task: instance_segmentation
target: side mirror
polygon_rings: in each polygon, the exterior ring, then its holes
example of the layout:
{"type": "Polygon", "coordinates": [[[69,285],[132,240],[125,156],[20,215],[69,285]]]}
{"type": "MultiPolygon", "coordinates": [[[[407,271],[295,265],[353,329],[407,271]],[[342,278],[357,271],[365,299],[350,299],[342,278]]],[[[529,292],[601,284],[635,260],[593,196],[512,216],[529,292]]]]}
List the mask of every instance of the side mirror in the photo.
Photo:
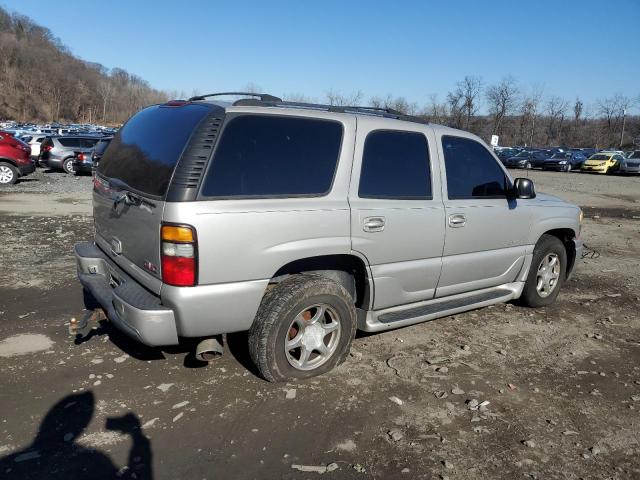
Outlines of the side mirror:
{"type": "Polygon", "coordinates": [[[536,195],[533,181],[527,178],[516,178],[514,182],[513,189],[513,194],[515,198],[520,199],[532,199],[536,197],[536,195]]]}

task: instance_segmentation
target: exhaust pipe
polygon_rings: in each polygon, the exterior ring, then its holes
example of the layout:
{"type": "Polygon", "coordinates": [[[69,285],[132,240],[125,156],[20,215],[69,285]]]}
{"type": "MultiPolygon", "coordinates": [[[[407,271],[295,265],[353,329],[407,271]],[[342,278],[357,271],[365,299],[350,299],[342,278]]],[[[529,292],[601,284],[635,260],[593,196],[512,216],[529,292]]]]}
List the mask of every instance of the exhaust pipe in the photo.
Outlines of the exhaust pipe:
{"type": "Polygon", "coordinates": [[[210,362],[215,360],[221,358],[224,351],[224,349],[222,345],[218,339],[214,337],[202,340],[197,346],[195,353],[195,357],[199,360],[205,362],[210,362]]]}

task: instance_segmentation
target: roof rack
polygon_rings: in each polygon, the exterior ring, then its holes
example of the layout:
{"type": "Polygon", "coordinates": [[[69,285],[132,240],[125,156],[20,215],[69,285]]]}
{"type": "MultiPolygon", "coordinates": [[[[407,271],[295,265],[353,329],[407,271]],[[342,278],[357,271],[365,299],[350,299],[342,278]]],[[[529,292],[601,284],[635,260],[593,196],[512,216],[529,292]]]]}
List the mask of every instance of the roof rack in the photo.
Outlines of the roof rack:
{"type": "Polygon", "coordinates": [[[188,101],[197,101],[204,100],[209,97],[220,96],[239,96],[239,95],[259,98],[263,102],[282,102],[282,99],[268,94],[259,93],[243,92],[222,92],[218,93],[214,93],[196,96],[189,98],[188,101]]]}
{"type": "Polygon", "coordinates": [[[259,106],[289,108],[298,108],[343,113],[352,113],[376,116],[418,123],[427,124],[430,122],[422,118],[405,114],[394,109],[389,108],[365,106],[343,106],[322,104],[299,102],[295,102],[276,100],[278,101],[257,99],[249,98],[251,99],[240,99],[231,104],[234,106],[259,106]]]}

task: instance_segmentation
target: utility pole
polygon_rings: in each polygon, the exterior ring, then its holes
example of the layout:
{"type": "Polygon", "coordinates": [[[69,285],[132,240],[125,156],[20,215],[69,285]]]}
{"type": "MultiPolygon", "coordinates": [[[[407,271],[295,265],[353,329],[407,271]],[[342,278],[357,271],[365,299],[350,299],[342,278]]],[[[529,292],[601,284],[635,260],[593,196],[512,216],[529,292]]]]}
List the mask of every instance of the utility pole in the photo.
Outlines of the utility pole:
{"type": "Polygon", "coordinates": [[[625,129],[626,113],[626,109],[623,109],[623,118],[621,135],[620,140],[620,148],[622,148],[623,142],[624,133],[625,129]]]}

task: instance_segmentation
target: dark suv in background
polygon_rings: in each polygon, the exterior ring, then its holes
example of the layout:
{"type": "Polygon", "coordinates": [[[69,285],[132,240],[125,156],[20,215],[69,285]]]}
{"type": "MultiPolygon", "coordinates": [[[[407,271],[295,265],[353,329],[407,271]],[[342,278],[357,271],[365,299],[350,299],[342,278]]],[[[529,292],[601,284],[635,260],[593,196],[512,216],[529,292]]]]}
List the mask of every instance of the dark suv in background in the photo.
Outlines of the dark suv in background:
{"type": "Polygon", "coordinates": [[[73,165],[74,153],[79,151],[86,152],[90,152],[102,137],[84,136],[49,136],[42,142],[40,155],[38,161],[39,165],[48,167],[54,169],[62,170],[70,174],[74,173],[73,165]]]}
{"type": "Polygon", "coordinates": [[[102,157],[113,137],[106,137],[99,140],[92,151],[88,152],[79,151],[74,153],[73,163],[73,169],[76,174],[81,173],[92,173],[97,168],[102,157]]]}

